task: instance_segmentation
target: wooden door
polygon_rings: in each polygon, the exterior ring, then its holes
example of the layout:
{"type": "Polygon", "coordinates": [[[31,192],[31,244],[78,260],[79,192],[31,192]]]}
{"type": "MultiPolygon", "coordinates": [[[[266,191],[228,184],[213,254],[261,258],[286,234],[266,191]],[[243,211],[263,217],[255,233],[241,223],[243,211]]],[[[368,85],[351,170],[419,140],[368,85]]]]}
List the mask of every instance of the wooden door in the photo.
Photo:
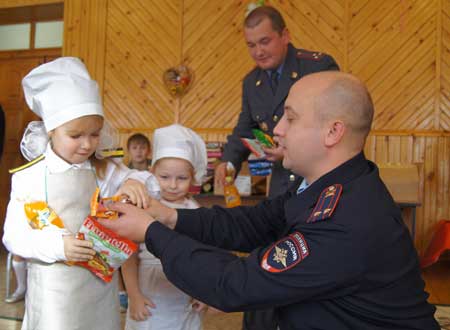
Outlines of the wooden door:
{"type": "Polygon", "coordinates": [[[21,82],[24,76],[34,68],[39,65],[60,56],[61,51],[60,48],[46,51],[4,52],[0,53],[0,103],[5,113],[6,123],[6,127],[5,142],[2,157],[0,163],[0,234],[3,235],[3,226],[6,208],[10,194],[10,184],[11,176],[8,172],[9,169],[16,167],[26,162],[20,152],[19,145],[25,128],[30,121],[39,119],[27,106],[24,97],[21,82]]]}

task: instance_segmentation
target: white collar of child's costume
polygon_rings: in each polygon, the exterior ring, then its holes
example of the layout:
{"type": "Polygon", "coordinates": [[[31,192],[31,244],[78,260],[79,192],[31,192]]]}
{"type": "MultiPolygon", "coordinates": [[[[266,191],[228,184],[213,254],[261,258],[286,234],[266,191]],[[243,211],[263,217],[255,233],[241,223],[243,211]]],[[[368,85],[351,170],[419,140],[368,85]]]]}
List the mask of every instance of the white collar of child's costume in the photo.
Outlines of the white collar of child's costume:
{"type": "Polygon", "coordinates": [[[71,164],[67,162],[56,154],[52,149],[50,144],[48,144],[45,153],[46,164],[48,169],[50,173],[58,173],[66,171],[70,169],[90,169],[92,168],[90,160],[86,160],[85,162],[78,164],[71,164]]]}

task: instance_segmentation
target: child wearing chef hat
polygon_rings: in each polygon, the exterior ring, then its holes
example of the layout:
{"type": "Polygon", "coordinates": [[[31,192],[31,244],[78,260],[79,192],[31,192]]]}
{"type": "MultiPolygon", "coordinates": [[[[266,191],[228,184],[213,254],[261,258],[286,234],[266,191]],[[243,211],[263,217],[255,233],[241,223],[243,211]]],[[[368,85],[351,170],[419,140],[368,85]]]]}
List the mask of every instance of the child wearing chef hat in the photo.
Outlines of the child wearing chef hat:
{"type": "MultiPolygon", "coordinates": [[[[202,326],[202,312],[207,306],[194,300],[171,284],[164,275],[160,261],[146,250],[145,244],[141,244],[138,256],[132,257],[123,265],[122,269],[129,298],[129,304],[125,330],[138,330],[168,329],[177,330],[200,330],[202,326]],[[131,276],[137,273],[139,278],[131,276]]],[[[190,129],[177,124],[155,130],[153,137],[152,173],[156,176],[160,186],[160,201],[169,207],[194,209],[200,207],[197,203],[189,194],[189,188],[193,182],[201,183],[206,173],[207,165],[207,156],[205,143],[200,136],[190,129]]]]}
{"type": "Polygon", "coordinates": [[[115,140],[104,128],[105,121],[97,84],[90,76],[85,66],[78,58],[62,57],[33,69],[22,81],[26,101],[31,110],[41,118],[43,122],[33,122],[28,126],[21,144],[21,152],[32,162],[13,170],[11,196],[5,221],[3,241],[8,250],[28,260],[28,285],[25,304],[25,312],[22,329],[120,329],[119,306],[117,295],[117,275],[110,284],[101,281],[85,268],[65,265],[64,261],[89,261],[95,253],[91,241],[76,239],[75,235],[89,212],[90,198],[98,186],[104,197],[125,193],[138,206],[146,205],[147,191],[145,184],[154,187],[151,178],[130,170],[120,162],[102,158],[100,149],[111,147],[115,140]],[[32,229],[28,223],[24,209],[24,203],[42,201],[52,208],[64,223],[64,230],[49,226],[42,229],[32,229]]]}

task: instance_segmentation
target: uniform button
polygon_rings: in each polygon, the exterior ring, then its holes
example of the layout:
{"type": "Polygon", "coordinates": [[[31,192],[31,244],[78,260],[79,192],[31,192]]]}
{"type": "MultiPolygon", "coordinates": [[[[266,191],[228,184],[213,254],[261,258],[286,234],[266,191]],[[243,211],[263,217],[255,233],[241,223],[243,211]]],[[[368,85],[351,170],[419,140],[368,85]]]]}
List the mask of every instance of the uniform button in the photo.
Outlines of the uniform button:
{"type": "Polygon", "coordinates": [[[276,122],[279,120],[279,117],[276,115],[273,116],[273,121],[276,122]]]}
{"type": "Polygon", "coordinates": [[[289,180],[292,181],[290,182],[295,181],[295,175],[291,174],[289,177],[289,180]]]}

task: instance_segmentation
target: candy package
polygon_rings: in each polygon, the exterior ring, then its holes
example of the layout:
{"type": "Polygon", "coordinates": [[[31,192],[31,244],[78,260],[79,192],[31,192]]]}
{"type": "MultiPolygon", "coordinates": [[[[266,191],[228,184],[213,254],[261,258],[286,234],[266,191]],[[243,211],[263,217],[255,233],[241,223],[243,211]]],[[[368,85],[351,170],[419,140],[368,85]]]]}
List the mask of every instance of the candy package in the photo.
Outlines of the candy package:
{"type": "Polygon", "coordinates": [[[24,204],[24,209],[29,225],[34,229],[42,229],[48,226],[55,226],[59,228],[64,228],[63,222],[52,208],[50,208],[46,202],[42,201],[35,201],[24,204]]]}
{"type": "Polygon", "coordinates": [[[271,136],[258,129],[252,129],[252,132],[255,137],[258,141],[260,143],[265,147],[270,148],[274,146],[275,144],[271,136]]]}
{"type": "Polygon", "coordinates": [[[137,244],[129,240],[118,235],[112,231],[102,226],[96,221],[94,217],[88,216],[84,221],[77,235],[77,238],[91,241],[93,244],[93,248],[96,252],[94,258],[85,262],[75,262],[70,264],[84,267],[91,271],[95,275],[106,282],[110,282],[112,279],[114,271],[118,269],[138,248],[137,244]]]}
{"type": "Polygon", "coordinates": [[[90,211],[90,215],[94,217],[100,218],[104,218],[108,219],[113,220],[118,218],[118,212],[114,211],[108,209],[108,205],[125,199],[120,196],[115,196],[104,198],[100,198],[100,189],[97,187],[91,199],[90,211]]]}
{"type": "Polygon", "coordinates": [[[261,147],[260,143],[255,139],[244,138],[240,138],[243,144],[258,158],[265,158],[266,154],[265,153],[261,147]]]}

